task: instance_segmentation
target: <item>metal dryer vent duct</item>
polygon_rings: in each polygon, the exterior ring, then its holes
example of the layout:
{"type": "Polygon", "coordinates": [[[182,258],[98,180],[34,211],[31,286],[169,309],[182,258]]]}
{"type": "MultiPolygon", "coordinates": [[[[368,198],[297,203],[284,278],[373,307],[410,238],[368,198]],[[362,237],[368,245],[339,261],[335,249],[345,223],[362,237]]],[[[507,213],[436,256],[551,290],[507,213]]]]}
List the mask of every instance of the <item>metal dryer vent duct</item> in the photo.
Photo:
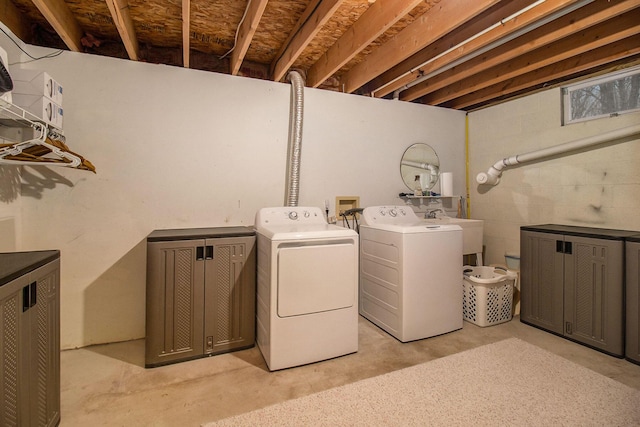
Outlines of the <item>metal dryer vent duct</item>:
{"type": "Polygon", "coordinates": [[[287,170],[285,194],[285,206],[293,207],[298,205],[300,170],[301,147],[302,137],[303,109],[303,96],[304,82],[302,76],[296,71],[290,71],[286,77],[291,83],[291,95],[289,123],[289,134],[287,164],[287,170]]]}
{"type": "Polygon", "coordinates": [[[514,165],[530,162],[573,151],[593,146],[607,142],[640,134],[640,125],[634,125],[593,136],[546,148],[536,151],[512,156],[498,161],[485,172],[482,172],[477,175],[476,180],[479,184],[496,185],[499,183],[503,170],[514,165]]]}

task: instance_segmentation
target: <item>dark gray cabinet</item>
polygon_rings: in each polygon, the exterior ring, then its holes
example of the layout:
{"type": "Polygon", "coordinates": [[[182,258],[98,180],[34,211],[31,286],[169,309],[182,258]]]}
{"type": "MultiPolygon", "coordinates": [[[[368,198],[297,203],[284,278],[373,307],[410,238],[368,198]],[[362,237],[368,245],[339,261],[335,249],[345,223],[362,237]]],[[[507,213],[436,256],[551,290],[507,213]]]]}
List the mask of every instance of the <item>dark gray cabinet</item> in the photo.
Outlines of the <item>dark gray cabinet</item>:
{"type": "Polygon", "coordinates": [[[38,251],[28,252],[0,254],[0,391],[1,395],[0,408],[0,426],[54,426],[60,423],[60,297],[59,292],[60,274],[59,251],[38,251]]]}
{"type": "Polygon", "coordinates": [[[623,357],[625,349],[624,289],[625,249],[625,238],[633,233],[629,231],[555,225],[521,226],[521,321],[557,334],[618,357],[623,357]]]}
{"type": "Polygon", "coordinates": [[[640,302],[640,234],[627,238],[626,243],[626,336],[625,356],[628,360],[640,364],[640,318],[639,314],[640,302]]]}
{"type": "Polygon", "coordinates": [[[255,296],[256,270],[255,231],[247,227],[222,227],[200,229],[156,230],[147,237],[146,332],[145,367],[153,367],[250,347],[255,344],[255,296]]]}

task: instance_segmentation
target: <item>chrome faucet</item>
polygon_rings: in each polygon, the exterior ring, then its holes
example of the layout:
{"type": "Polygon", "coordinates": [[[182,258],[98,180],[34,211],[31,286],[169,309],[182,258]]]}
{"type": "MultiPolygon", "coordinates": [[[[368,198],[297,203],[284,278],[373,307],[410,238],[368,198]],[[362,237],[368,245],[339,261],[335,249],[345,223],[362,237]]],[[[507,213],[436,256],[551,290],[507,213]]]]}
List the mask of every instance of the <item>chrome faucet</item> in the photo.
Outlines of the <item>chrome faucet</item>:
{"type": "Polygon", "coordinates": [[[438,213],[436,212],[442,212],[440,213],[445,214],[445,212],[443,209],[439,208],[431,210],[425,212],[424,218],[427,219],[433,219],[437,218],[436,214],[438,213]]]}

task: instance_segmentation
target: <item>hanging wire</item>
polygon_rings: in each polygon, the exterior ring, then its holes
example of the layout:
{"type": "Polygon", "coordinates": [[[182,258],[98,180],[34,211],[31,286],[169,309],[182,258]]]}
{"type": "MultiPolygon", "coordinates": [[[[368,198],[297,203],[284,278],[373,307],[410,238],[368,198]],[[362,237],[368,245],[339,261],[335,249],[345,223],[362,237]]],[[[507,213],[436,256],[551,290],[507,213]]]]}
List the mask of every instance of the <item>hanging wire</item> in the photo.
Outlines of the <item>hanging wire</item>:
{"type": "Polygon", "coordinates": [[[14,40],[12,36],[8,33],[0,26],[0,30],[24,53],[32,60],[28,61],[16,62],[9,65],[23,64],[43,59],[53,58],[62,54],[63,50],[59,50],[40,57],[34,57],[28,52],[24,49],[22,47],[19,43],[14,40]]]}
{"type": "Polygon", "coordinates": [[[251,2],[251,0],[249,0],[246,7],[243,15],[237,27],[234,40],[234,44],[232,48],[226,53],[220,57],[218,58],[221,60],[225,58],[227,56],[235,49],[237,42],[239,31],[242,24],[248,12],[251,2]]]}

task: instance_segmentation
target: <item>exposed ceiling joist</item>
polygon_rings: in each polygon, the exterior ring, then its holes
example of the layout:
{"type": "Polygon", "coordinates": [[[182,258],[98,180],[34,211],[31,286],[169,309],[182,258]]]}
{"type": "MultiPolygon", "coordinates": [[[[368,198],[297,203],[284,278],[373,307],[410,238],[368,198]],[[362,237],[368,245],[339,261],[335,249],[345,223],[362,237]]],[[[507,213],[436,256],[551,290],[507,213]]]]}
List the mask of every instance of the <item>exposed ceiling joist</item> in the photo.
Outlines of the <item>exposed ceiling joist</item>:
{"type": "Polygon", "coordinates": [[[266,7],[268,0],[252,0],[247,7],[244,19],[239,28],[235,47],[231,55],[230,68],[230,75],[237,75],[250,44],[266,7]]]}
{"type": "Polygon", "coordinates": [[[82,45],[81,40],[84,34],[82,29],[69,9],[64,0],[33,0],[33,4],[36,6],[43,16],[54,29],[70,50],[75,51],[82,51],[82,45]]]}
{"type": "Polygon", "coordinates": [[[479,0],[472,2],[456,1],[442,2],[433,7],[426,16],[422,16],[400,32],[392,39],[369,55],[366,60],[352,68],[341,80],[345,92],[351,93],[378,75],[414,54],[429,44],[453,30],[498,2],[498,0],[479,0]]]}
{"type": "Polygon", "coordinates": [[[440,104],[459,97],[514,78],[527,73],[589,52],[606,46],[640,33],[640,22],[637,18],[637,14],[629,12],[614,22],[605,22],[574,34],[556,42],[537,49],[524,56],[519,56],[511,61],[505,66],[493,67],[479,73],[438,90],[423,97],[424,102],[440,104]]]}
{"type": "MultiPolygon", "coordinates": [[[[378,82],[380,87],[373,90],[374,96],[381,97],[397,90],[404,89],[427,76],[445,69],[474,55],[478,55],[491,44],[510,37],[527,27],[566,7],[576,3],[576,0],[561,0],[561,1],[538,3],[524,2],[510,2],[514,5],[519,3],[517,10],[510,10],[508,15],[502,16],[496,21],[483,20],[484,26],[480,31],[474,34],[469,38],[451,46],[447,46],[443,43],[435,43],[425,49],[425,54],[420,56],[422,62],[418,64],[408,61],[403,74],[392,76],[386,81],[378,82]]],[[[443,42],[447,39],[443,38],[443,42]]]]}
{"type": "MultiPolygon", "coordinates": [[[[488,53],[477,56],[432,78],[427,79],[401,92],[400,99],[411,101],[443,88],[498,65],[503,64],[508,67],[509,62],[529,54],[542,47],[569,37],[579,32],[604,22],[613,15],[617,16],[640,6],[637,0],[629,0],[615,3],[599,2],[594,2],[578,10],[572,14],[563,16],[529,32],[492,50],[488,53]]],[[[541,52],[541,56],[548,56],[549,51],[541,52]]]]}
{"type": "Polygon", "coordinates": [[[191,27],[190,19],[190,15],[191,5],[190,0],[182,0],[182,41],[183,63],[183,68],[189,68],[190,64],[190,25],[191,27]]]}
{"type": "Polygon", "coordinates": [[[129,11],[128,0],[105,0],[122,41],[131,60],[139,60],[139,50],[138,43],[134,28],[129,11]]]}
{"type": "Polygon", "coordinates": [[[405,101],[469,110],[480,108],[537,90],[543,84],[556,84],[564,79],[583,78],[611,67],[623,68],[638,64],[637,55],[627,53],[635,47],[622,45],[633,41],[637,31],[632,21],[640,12],[640,0],[215,0],[183,0],[171,2],[150,0],[0,0],[0,20],[26,43],[99,55],[134,59],[207,71],[280,81],[292,67],[306,75],[306,86],[378,97],[392,97],[405,101]],[[585,61],[595,51],[601,53],[597,60],[585,61]],[[572,65],[576,57],[581,60],[578,72],[572,65]],[[613,46],[615,55],[604,55],[613,46]],[[523,76],[532,79],[528,85],[523,76]]]}
{"type": "Polygon", "coordinates": [[[272,79],[275,81],[280,81],[291,66],[322,27],[331,17],[336,10],[344,0],[321,0],[309,15],[308,19],[303,22],[300,26],[300,30],[291,40],[280,57],[277,57],[272,66],[272,79]]]}
{"type": "Polygon", "coordinates": [[[307,75],[307,85],[311,87],[317,87],[326,80],[394,24],[424,0],[415,0],[399,2],[395,0],[378,0],[338,39],[334,45],[330,47],[310,69],[307,75]]]}
{"type": "Polygon", "coordinates": [[[479,104],[496,97],[496,95],[503,96],[516,93],[542,85],[547,85],[551,82],[568,76],[572,77],[579,73],[625,59],[630,58],[637,62],[640,58],[636,58],[640,53],[640,34],[567,59],[529,72],[507,81],[501,82],[481,90],[470,92],[444,104],[446,106],[452,108],[463,108],[479,104]]]}
{"type": "Polygon", "coordinates": [[[29,27],[24,19],[23,19],[21,11],[9,0],[0,0],[0,11],[1,21],[15,34],[23,41],[30,40],[29,27]]]}

